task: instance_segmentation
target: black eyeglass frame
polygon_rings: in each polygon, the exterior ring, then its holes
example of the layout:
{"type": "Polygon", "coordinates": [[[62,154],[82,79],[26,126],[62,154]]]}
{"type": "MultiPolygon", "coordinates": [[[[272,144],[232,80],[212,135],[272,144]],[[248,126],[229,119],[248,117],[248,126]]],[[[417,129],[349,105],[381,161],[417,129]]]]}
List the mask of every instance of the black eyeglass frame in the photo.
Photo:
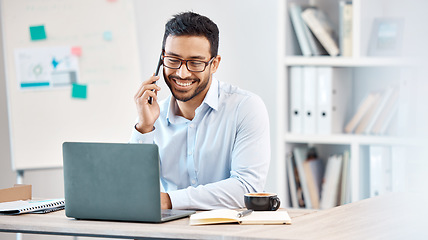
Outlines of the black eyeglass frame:
{"type": "Polygon", "coordinates": [[[212,61],[216,58],[214,57],[213,57],[208,61],[207,62],[199,60],[195,60],[189,59],[191,60],[186,60],[173,56],[166,56],[163,54],[162,53],[162,58],[163,66],[170,69],[180,69],[184,62],[186,67],[189,72],[203,72],[205,71],[207,66],[212,63],[212,61]],[[199,71],[194,71],[189,69],[188,63],[189,61],[192,62],[197,62],[204,63],[205,65],[203,70],[199,71]],[[175,67],[170,67],[166,65],[164,59],[165,57],[172,58],[176,59],[180,61],[180,65],[179,66],[174,68],[175,67]]]}

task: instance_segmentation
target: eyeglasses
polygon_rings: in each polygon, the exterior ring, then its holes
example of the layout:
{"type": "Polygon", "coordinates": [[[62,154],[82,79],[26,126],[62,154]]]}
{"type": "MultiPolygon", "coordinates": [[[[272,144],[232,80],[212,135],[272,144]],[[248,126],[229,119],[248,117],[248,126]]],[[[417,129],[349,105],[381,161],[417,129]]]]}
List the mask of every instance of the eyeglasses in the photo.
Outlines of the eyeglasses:
{"type": "Polygon", "coordinates": [[[208,65],[214,60],[214,56],[207,62],[202,61],[198,60],[184,60],[176,57],[168,56],[163,56],[163,65],[168,68],[173,69],[179,69],[182,65],[184,62],[189,72],[201,72],[205,71],[207,65],[208,65]]]}

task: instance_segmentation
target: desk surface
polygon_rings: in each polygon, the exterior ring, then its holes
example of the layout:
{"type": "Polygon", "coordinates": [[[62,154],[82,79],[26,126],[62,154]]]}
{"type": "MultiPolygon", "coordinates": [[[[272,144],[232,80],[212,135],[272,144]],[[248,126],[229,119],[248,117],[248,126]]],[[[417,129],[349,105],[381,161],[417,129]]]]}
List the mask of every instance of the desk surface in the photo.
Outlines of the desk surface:
{"type": "Polygon", "coordinates": [[[395,239],[413,239],[428,235],[422,220],[414,217],[421,214],[402,207],[409,201],[405,197],[389,195],[381,197],[373,198],[326,210],[319,211],[298,209],[287,209],[292,220],[292,225],[245,225],[231,224],[196,226],[189,226],[187,218],[160,224],[137,223],[104,221],[96,221],[76,220],[65,217],[64,210],[47,214],[28,214],[12,216],[0,216],[0,232],[15,232],[45,234],[101,237],[118,238],[160,238],[205,239],[325,239],[366,239],[370,238],[395,239]]]}

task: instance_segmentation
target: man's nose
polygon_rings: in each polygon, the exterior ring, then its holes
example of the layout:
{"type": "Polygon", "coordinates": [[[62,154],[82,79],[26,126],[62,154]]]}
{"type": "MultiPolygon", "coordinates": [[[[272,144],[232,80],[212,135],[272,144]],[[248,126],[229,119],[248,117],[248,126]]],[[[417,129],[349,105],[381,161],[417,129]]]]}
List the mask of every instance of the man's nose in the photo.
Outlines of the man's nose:
{"type": "Polygon", "coordinates": [[[187,69],[187,67],[185,63],[184,62],[178,70],[177,68],[177,75],[181,77],[179,78],[183,78],[183,79],[191,76],[191,72],[187,69]]]}

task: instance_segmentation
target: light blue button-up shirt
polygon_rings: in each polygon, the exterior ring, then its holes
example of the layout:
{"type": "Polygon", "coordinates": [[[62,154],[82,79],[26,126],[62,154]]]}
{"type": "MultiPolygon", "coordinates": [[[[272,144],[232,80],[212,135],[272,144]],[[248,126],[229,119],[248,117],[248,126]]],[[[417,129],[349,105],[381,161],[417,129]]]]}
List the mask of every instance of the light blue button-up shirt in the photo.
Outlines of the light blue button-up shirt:
{"type": "Polygon", "coordinates": [[[256,95],[238,88],[227,83],[220,82],[213,78],[210,88],[203,102],[195,111],[195,117],[191,120],[175,115],[178,107],[175,98],[171,96],[160,102],[160,115],[155,124],[155,130],[149,133],[141,134],[134,127],[130,143],[156,143],[159,148],[161,167],[161,182],[164,189],[169,195],[174,209],[202,209],[235,208],[244,206],[244,193],[251,192],[260,192],[264,189],[270,161],[270,149],[269,120],[267,110],[261,98],[256,95]]]}

